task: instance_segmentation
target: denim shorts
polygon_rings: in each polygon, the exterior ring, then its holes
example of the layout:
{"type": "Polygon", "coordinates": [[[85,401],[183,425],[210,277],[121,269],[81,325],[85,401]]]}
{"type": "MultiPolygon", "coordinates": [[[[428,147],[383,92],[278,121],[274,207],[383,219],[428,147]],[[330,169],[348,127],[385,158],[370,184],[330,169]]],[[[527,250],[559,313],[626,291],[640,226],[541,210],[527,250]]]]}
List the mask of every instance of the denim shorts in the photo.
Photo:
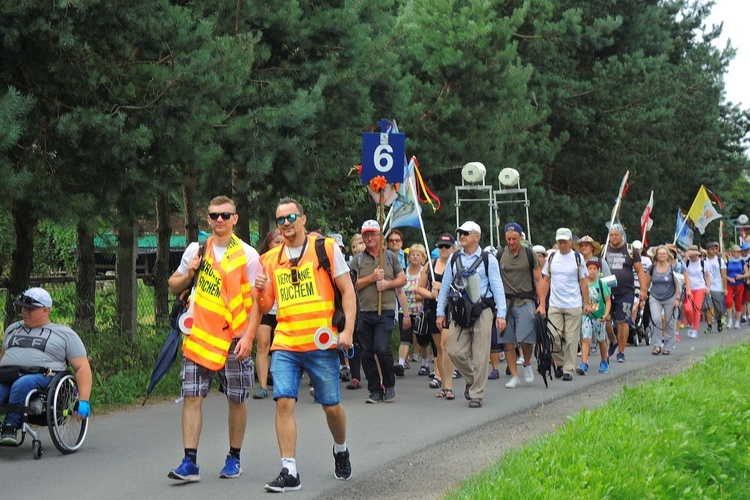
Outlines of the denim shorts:
{"type": "Polygon", "coordinates": [[[298,352],[279,350],[272,351],[270,370],[273,377],[273,390],[274,400],[281,398],[291,398],[298,399],[298,393],[303,371],[307,373],[312,383],[314,390],[316,402],[324,406],[334,406],[340,403],[339,371],[340,367],[338,349],[329,349],[304,352],[298,352]]]}

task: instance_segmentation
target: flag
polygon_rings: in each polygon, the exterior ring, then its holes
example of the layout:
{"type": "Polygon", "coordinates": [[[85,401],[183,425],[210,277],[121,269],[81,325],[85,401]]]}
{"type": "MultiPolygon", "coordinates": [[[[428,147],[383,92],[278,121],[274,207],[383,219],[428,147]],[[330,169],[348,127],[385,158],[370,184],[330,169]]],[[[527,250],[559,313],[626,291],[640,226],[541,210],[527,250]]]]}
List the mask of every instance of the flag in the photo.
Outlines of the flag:
{"type": "Polygon", "coordinates": [[[677,213],[675,237],[675,242],[684,248],[687,248],[693,244],[693,232],[687,224],[686,215],[678,207],[677,213]]]}
{"type": "Polygon", "coordinates": [[[707,188],[706,187],[707,192],[713,197],[720,208],[724,209],[726,207],[725,206],[718,196],[712,191],[707,188]]]}
{"type": "Polygon", "coordinates": [[[650,199],[641,217],[642,239],[643,247],[647,246],[647,233],[651,228],[653,224],[653,221],[650,216],[653,209],[653,189],[651,192],[650,199]]]}
{"type": "Polygon", "coordinates": [[[396,200],[393,202],[389,219],[389,228],[404,227],[410,227],[421,228],[421,220],[420,216],[421,210],[419,206],[416,188],[415,161],[414,157],[408,164],[405,171],[405,180],[399,187],[396,200]]]}
{"type": "Polygon", "coordinates": [[[688,213],[688,217],[692,220],[696,228],[704,235],[706,227],[711,221],[721,218],[723,216],[715,210],[704,185],[701,185],[698,193],[688,213]]]}

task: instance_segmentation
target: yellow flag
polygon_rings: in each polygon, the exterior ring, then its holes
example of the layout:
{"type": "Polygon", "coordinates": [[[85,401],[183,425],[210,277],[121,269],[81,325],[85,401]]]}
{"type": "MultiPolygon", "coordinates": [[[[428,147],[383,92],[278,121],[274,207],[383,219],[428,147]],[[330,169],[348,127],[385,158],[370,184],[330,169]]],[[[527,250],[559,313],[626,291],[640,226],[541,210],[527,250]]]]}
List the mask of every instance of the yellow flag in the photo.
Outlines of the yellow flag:
{"type": "Polygon", "coordinates": [[[707,224],[714,220],[721,218],[723,216],[715,210],[704,185],[701,185],[698,193],[688,213],[688,216],[693,222],[702,235],[703,233],[704,235],[707,224]]]}

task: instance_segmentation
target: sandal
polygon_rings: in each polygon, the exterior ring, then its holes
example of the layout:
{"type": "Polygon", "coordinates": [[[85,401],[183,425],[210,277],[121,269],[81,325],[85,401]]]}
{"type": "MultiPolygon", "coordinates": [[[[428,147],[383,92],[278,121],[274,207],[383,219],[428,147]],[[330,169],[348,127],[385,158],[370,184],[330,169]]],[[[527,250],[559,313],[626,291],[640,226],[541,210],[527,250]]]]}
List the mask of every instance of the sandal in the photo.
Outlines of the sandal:
{"type": "Polygon", "coordinates": [[[440,388],[442,385],[442,381],[439,377],[435,377],[429,382],[429,386],[432,388],[440,388]]]}
{"type": "Polygon", "coordinates": [[[662,351],[662,355],[669,355],[671,354],[670,351],[665,349],[665,350],[662,351]]]}
{"type": "Polygon", "coordinates": [[[471,400],[470,393],[470,384],[467,383],[465,388],[464,395],[465,399],[467,400],[471,400]]]}
{"type": "MultiPolygon", "coordinates": [[[[658,355],[662,353],[662,351],[661,347],[657,346],[655,346],[652,351],[653,356],[654,355],[658,355]]],[[[667,351],[666,351],[667,353],[669,352],[667,351]]]]}
{"type": "Polygon", "coordinates": [[[483,400],[478,398],[475,398],[470,401],[469,406],[471,408],[481,408],[483,403],[483,400]]]}
{"type": "Polygon", "coordinates": [[[454,400],[455,398],[455,396],[452,390],[453,389],[443,389],[445,399],[448,400],[454,400]]]}

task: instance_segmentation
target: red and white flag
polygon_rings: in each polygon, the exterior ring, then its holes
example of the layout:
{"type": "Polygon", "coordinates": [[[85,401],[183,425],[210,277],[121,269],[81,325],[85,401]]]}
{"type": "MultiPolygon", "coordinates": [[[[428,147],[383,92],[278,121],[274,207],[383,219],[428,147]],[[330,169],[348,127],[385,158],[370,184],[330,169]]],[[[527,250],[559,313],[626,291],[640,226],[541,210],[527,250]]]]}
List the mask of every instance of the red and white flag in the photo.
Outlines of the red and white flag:
{"type": "Polygon", "coordinates": [[[651,214],[653,207],[653,191],[652,189],[649,201],[641,217],[642,238],[642,242],[645,248],[647,245],[647,231],[650,230],[653,224],[653,220],[651,218],[651,214]]]}

